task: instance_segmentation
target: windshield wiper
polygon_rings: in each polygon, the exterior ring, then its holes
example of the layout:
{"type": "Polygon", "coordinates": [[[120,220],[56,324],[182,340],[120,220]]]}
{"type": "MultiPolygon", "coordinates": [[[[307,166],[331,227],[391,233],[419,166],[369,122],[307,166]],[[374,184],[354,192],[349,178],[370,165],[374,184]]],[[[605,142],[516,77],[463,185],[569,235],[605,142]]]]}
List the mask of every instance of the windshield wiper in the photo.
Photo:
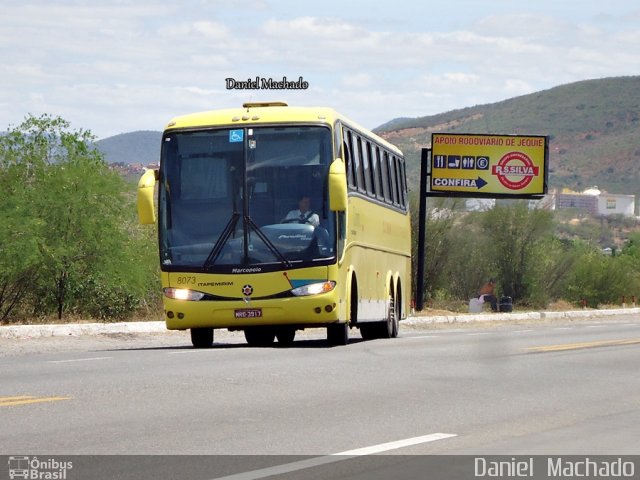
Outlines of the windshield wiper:
{"type": "Polygon", "coordinates": [[[286,259],[269,238],[265,235],[257,224],[247,215],[245,218],[245,224],[249,225],[251,229],[253,229],[258,236],[264,243],[272,253],[276,256],[278,260],[288,268],[291,268],[292,265],[290,261],[286,259]]]}
{"type": "MultiPolygon", "coordinates": [[[[232,214],[223,231],[203,264],[203,268],[207,269],[214,265],[222,252],[225,245],[235,230],[237,224],[241,216],[238,212],[232,214]]],[[[291,268],[292,265],[277,248],[269,238],[265,235],[257,224],[247,215],[244,219],[247,226],[254,231],[280,263],[284,264],[287,268],[291,268]]]]}
{"type": "Polygon", "coordinates": [[[207,269],[208,268],[215,264],[223,249],[229,238],[235,230],[236,225],[240,217],[240,213],[234,212],[229,220],[226,225],[223,231],[217,241],[214,245],[203,265],[203,268],[207,269]]]}

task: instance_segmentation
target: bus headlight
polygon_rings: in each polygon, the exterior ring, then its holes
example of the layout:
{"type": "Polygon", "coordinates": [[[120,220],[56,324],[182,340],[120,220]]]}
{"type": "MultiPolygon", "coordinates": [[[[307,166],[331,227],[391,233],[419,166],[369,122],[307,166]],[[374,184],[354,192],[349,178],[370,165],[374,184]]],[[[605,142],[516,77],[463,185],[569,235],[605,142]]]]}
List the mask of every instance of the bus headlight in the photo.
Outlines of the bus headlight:
{"type": "Polygon", "coordinates": [[[323,293],[327,293],[331,291],[335,288],[336,282],[334,281],[327,281],[325,282],[315,283],[302,286],[291,290],[291,293],[296,296],[302,296],[315,295],[323,293]]]}
{"type": "Polygon", "coordinates": [[[205,295],[204,293],[187,289],[165,288],[163,291],[165,296],[169,298],[179,300],[194,301],[198,301],[202,299],[205,295]]]}

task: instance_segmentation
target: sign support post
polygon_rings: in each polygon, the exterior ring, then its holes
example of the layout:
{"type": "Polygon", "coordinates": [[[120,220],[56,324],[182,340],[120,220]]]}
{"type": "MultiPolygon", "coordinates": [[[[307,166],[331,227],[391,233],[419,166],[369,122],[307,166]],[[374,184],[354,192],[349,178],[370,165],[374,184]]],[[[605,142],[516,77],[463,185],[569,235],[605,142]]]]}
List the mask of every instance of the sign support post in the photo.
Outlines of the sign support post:
{"type": "Polygon", "coordinates": [[[425,261],[426,221],[427,180],[427,173],[429,169],[431,153],[431,149],[427,149],[423,148],[421,155],[421,168],[420,187],[419,210],[418,246],[417,265],[417,289],[416,308],[419,312],[424,309],[424,299],[425,281],[424,277],[425,261]]]}

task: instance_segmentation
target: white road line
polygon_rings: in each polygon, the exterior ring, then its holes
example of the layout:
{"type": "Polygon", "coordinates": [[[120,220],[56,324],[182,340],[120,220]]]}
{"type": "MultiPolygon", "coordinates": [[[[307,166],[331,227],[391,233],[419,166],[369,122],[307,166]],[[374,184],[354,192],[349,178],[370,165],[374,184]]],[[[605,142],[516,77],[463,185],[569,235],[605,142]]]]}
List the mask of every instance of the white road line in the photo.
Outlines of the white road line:
{"type": "Polygon", "coordinates": [[[574,328],[572,327],[555,327],[554,330],[571,330],[574,328]]]}
{"type": "Polygon", "coordinates": [[[91,357],[87,358],[74,359],[62,360],[57,360],[47,361],[47,363],[54,363],[52,364],[65,363],[78,362],[91,361],[104,360],[114,358],[112,357],[91,357]]]}
{"type": "Polygon", "coordinates": [[[433,434],[410,438],[342,452],[333,454],[265,468],[222,477],[218,477],[213,480],[256,480],[275,475],[279,475],[297,471],[318,466],[342,461],[359,456],[370,455],[415,445],[437,441],[458,436],[455,434],[437,433],[433,434]]]}
{"type": "Polygon", "coordinates": [[[456,437],[456,434],[437,433],[400,440],[352,450],[332,454],[332,456],[356,456],[371,455],[397,449],[403,448],[420,444],[432,442],[449,438],[456,437]]]}
{"type": "Polygon", "coordinates": [[[525,333],[535,331],[532,329],[525,329],[523,330],[516,330],[511,333],[525,333]]]}
{"type": "Polygon", "coordinates": [[[478,333],[468,333],[465,335],[470,336],[481,336],[490,335],[490,333],[480,332],[476,332],[478,333]]]}
{"type": "Polygon", "coordinates": [[[604,328],[608,327],[608,325],[587,325],[586,328],[604,328]]]}

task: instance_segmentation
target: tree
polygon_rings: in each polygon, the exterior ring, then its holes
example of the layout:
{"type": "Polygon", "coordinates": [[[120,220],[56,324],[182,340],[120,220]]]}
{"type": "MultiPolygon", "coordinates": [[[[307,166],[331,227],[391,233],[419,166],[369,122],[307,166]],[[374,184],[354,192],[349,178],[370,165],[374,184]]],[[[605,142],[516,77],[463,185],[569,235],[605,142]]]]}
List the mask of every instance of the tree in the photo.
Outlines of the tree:
{"type": "MultiPolygon", "coordinates": [[[[92,146],[94,139],[90,132],[82,130],[71,131],[69,123],[60,118],[45,115],[38,118],[30,116],[3,139],[2,162],[6,182],[24,181],[16,183],[13,203],[21,206],[20,217],[25,220],[23,239],[3,239],[3,250],[18,252],[25,237],[29,248],[24,254],[19,254],[12,270],[12,284],[15,291],[24,275],[34,268],[37,274],[29,283],[30,302],[34,312],[40,314],[56,313],[59,320],[67,310],[102,317],[125,315],[133,310],[155,279],[150,281],[149,268],[138,259],[142,235],[135,222],[126,184],[118,174],[109,169],[101,153],[92,146]]],[[[9,218],[6,224],[14,235],[18,225],[9,218]]]]}
{"type": "Polygon", "coordinates": [[[19,129],[10,130],[4,135],[0,135],[0,190],[4,194],[0,206],[0,321],[5,321],[22,306],[38,278],[41,259],[36,233],[39,228],[39,220],[33,213],[34,191],[45,166],[44,159],[48,154],[45,148],[46,139],[32,130],[32,120],[28,119],[19,129]]]}
{"type": "Polygon", "coordinates": [[[572,270],[565,295],[568,299],[576,303],[584,299],[591,306],[595,306],[620,303],[622,295],[630,296],[640,290],[640,280],[638,276],[638,260],[628,255],[622,255],[613,257],[604,255],[596,249],[589,249],[582,257],[572,270]]]}
{"type": "MultiPolygon", "coordinates": [[[[425,296],[428,300],[433,298],[437,290],[444,289],[450,292],[450,278],[447,271],[456,248],[452,247],[457,234],[456,220],[459,215],[458,211],[463,203],[457,199],[431,198],[427,204],[427,213],[425,233],[425,296]]],[[[412,262],[414,270],[417,266],[418,222],[418,200],[416,196],[412,200],[412,209],[415,213],[412,217],[413,243],[412,247],[413,251],[412,262]]]]}
{"type": "Polygon", "coordinates": [[[545,280],[534,275],[536,263],[540,261],[540,256],[544,254],[544,243],[550,241],[553,228],[553,217],[551,212],[544,210],[529,210],[527,204],[523,202],[516,202],[505,206],[497,205],[484,215],[482,226],[490,241],[491,249],[485,253],[493,258],[495,272],[502,294],[510,296],[515,300],[529,298],[535,284],[545,280]]]}

